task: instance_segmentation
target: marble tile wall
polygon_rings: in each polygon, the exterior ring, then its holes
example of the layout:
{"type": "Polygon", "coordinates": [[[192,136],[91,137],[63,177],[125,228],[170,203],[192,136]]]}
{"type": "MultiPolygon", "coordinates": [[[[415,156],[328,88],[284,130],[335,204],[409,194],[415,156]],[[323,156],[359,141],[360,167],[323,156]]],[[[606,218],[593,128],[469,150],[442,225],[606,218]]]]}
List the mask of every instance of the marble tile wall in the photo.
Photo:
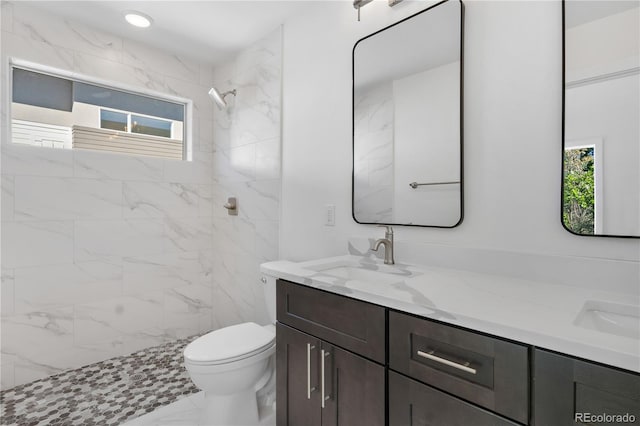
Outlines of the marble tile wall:
{"type": "MultiPolygon", "coordinates": [[[[1,384],[4,389],[65,370],[125,354],[171,340],[210,330],[215,323],[224,323],[218,312],[214,317],[214,295],[223,295],[225,311],[231,320],[238,318],[226,296],[238,297],[242,306],[255,307],[258,290],[243,282],[238,288],[229,288],[230,282],[213,281],[215,263],[224,262],[223,274],[248,274],[247,261],[257,264],[255,234],[269,239],[268,247],[277,228],[277,177],[261,170],[256,180],[256,161],[271,168],[280,163],[272,158],[272,151],[279,146],[278,132],[270,131],[260,138],[254,135],[279,117],[268,92],[280,90],[269,85],[272,68],[244,67],[246,79],[250,73],[263,85],[245,83],[238,101],[251,101],[247,109],[237,108],[253,125],[240,130],[260,158],[252,156],[252,179],[237,192],[242,204],[242,214],[235,222],[219,214],[214,222],[213,203],[228,192],[214,189],[219,173],[214,176],[214,107],[206,95],[214,74],[210,65],[153,49],[137,43],[39,12],[27,4],[2,1],[1,63],[13,57],[54,67],[189,98],[194,101],[192,162],[129,156],[78,150],[74,151],[12,145],[6,138],[8,118],[2,107],[1,184],[1,384]],[[214,256],[214,250],[223,250],[234,255],[214,256]]],[[[7,87],[7,67],[2,67],[2,89],[7,87]]],[[[7,91],[2,90],[2,105],[7,105],[7,91]]],[[[244,54],[246,61],[257,60],[254,55],[244,54]]],[[[235,164],[223,170],[235,173],[235,164]]]]}
{"type": "Polygon", "coordinates": [[[215,237],[213,243],[214,257],[213,298],[213,326],[223,326],[245,321],[268,322],[263,290],[259,280],[259,263],[278,259],[281,159],[281,85],[282,35],[279,29],[239,54],[234,60],[214,69],[214,83],[220,91],[237,89],[237,96],[225,98],[230,103],[227,109],[214,111],[213,231],[215,237]],[[232,196],[238,198],[239,216],[228,216],[222,205],[232,196]]]}
{"type": "Polygon", "coordinates": [[[394,202],[394,170],[393,166],[394,150],[394,112],[393,89],[391,82],[383,82],[356,92],[354,106],[354,170],[355,174],[354,189],[354,215],[361,222],[367,222],[390,223],[394,222],[393,208],[394,202]]]}

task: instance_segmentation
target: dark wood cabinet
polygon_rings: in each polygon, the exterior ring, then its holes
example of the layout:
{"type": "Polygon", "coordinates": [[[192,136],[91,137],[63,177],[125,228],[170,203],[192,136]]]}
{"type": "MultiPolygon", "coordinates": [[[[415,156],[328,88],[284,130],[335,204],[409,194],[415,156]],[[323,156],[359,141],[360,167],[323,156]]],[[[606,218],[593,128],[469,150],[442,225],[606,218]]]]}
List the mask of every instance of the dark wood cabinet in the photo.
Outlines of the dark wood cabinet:
{"type": "Polygon", "coordinates": [[[278,285],[278,320],[276,332],[276,374],[277,390],[276,421],[278,426],[350,426],[355,425],[384,426],[386,409],[385,396],[385,367],[347,349],[359,348],[368,357],[385,359],[385,313],[384,308],[293,284],[279,280],[278,285]]]}
{"type": "Polygon", "coordinates": [[[475,406],[424,384],[391,371],[389,371],[389,426],[513,426],[517,424],[481,408],[475,406]]]}
{"type": "Polygon", "coordinates": [[[385,308],[379,306],[282,280],[277,281],[277,320],[283,323],[382,364],[385,363],[386,334],[385,329],[385,308]]]}
{"type": "Polygon", "coordinates": [[[552,425],[559,426],[621,424],[640,425],[640,375],[611,368],[542,350],[536,349],[534,353],[533,365],[534,377],[534,424],[538,426],[552,425]]]}
{"type": "Polygon", "coordinates": [[[608,367],[547,351],[523,344],[461,328],[298,284],[278,279],[277,298],[277,390],[276,421],[278,426],[470,426],[505,426],[512,425],[557,426],[631,424],[640,426],[640,374],[608,367]]]}
{"type": "Polygon", "coordinates": [[[322,344],[326,359],[325,365],[326,395],[325,406],[322,412],[322,426],[345,426],[356,425],[379,426],[385,425],[385,367],[349,352],[323,342],[322,344]]]}
{"type": "Polygon", "coordinates": [[[529,418],[529,359],[527,346],[514,343],[397,312],[391,311],[389,315],[389,324],[390,368],[462,399],[490,410],[526,425],[529,418]]]}
{"type": "Polygon", "coordinates": [[[385,367],[369,360],[320,340],[312,336],[282,324],[277,324],[277,363],[276,367],[277,381],[277,426],[344,426],[365,424],[369,426],[385,426],[385,367]]]}
{"type": "Polygon", "coordinates": [[[318,389],[318,354],[320,346],[320,340],[309,335],[278,323],[276,327],[276,381],[277,385],[276,400],[276,414],[278,426],[295,426],[299,425],[316,426],[321,426],[321,407],[318,389]]]}

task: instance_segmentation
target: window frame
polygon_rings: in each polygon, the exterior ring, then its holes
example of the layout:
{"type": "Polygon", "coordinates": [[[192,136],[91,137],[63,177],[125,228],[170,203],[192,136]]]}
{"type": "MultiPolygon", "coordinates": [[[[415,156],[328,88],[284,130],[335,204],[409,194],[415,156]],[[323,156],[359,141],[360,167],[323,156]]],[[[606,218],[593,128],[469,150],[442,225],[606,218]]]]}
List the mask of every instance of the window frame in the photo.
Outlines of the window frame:
{"type": "MultiPolygon", "coordinates": [[[[133,134],[137,134],[152,137],[159,138],[159,140],[172,139],[171,136],[162,136],[152,135],[144,133],[132,132],[132,117],[134,116],[148,118],[168,123],[170,124],[170,128],[172,128],[174,120],[167,119],[160,117],[144,114],[123,110],[107,107],[98,107],[98,122],[102,123],[101,114],[102,111],[105,111],[123,114],[127,117],[127,131],[113,130],[124,133],[133,134]]],[[[101,129],[114,130],[100,126],[101,129]]],[[[170,129],[170,134],[172,131],[170,129]]]]}
{"type": "Polygon", "coordinates": [[[144,96],[184,105],[185,111],[183,125],[183,154],[182,161],[193,161],[193,100],[152,90],[146,88],[104,79],[28,61],[13,57],[9,57],[5,67],[9,77],[5,80],[7,86],[5,103],[6,119],[6,143],[11,144],[13,133],[12,125],[13,79],[13,69],[16,68],[57,77],[117,90],[136,95],[144,96]]]}

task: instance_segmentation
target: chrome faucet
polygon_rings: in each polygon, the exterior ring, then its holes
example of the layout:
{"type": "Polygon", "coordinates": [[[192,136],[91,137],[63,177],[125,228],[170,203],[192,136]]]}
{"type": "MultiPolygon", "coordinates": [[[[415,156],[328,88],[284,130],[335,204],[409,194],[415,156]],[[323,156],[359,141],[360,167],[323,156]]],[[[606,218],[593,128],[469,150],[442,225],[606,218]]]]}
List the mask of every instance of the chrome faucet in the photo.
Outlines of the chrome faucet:
{"type": "Polygon", "coordinates": [[[382,244],[385,249],[384,264],[391,265],[395,263],[394,259],[393,234],[393,230],[391,226],[383,225],[377,225],[386,228],[385,234],[385,238],[376,240],[372,249],[372,250],[377,251],[382,244]]]}

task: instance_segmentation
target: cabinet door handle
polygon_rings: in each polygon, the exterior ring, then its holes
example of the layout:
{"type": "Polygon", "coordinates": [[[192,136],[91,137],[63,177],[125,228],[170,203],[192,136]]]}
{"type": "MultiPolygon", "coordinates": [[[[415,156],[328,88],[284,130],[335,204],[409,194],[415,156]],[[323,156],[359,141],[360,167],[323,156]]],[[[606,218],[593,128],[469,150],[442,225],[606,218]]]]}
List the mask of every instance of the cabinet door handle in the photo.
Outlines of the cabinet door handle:
{"type": "Polygon", "coordinates": [[[315,349],[315,346],[314,346],[309,343],[307,343],[307,399],[311,399],[311,394],[314,390],[315,392],[315,387],[311,388],[311,350],[315,349]]]}
{"type": "Polygon", "coordinates": [[[331,398],[329,396],[325,396],[325,358],[329,356],[330,354],[329,352],[325,352],[325,350],[321,350],[321,408],[325,408],[325,401],[331,398]]]}
{"type": "Polygon", "coordinates": [[[465,365],[448,360],[435,355],[433,355],[434,351],[425,352],[418,350],[417,355],[424,358],[446,365],[466,372],[474,375],[477,373],[476,369],[469,367],[465,365]]]}

